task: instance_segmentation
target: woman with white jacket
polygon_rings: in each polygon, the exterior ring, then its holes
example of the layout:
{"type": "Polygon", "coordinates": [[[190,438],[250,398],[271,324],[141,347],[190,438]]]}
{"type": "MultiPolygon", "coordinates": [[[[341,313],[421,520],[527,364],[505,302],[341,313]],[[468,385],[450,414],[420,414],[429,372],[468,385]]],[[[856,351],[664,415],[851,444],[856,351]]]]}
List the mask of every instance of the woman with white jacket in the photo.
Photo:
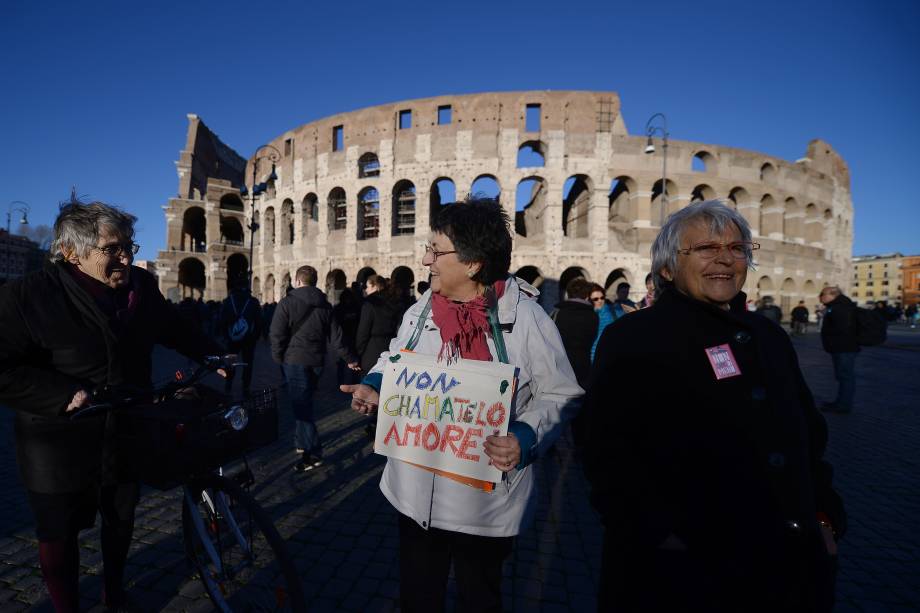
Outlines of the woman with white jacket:
{"type": "Polygon", "coordinates": [[[400,460],[389,458],[379,487],[399,512],[401,595],[402,611],[443,611],[448,573],[453,562],[458,591],[458,610],[501,611],[502,562],[511,551],[514,537],[532,521],[537,502],[531,462],[556,441],[565,422],[577,412],[583,391],[578,385],[554,323],[536,302],[537,290],[509,274],[511,247],[508,218],[497,201],[474,199],[445,206],[433,220],[423,262],[431,272],[431,289],[405,314],[397,336],[360,384],[340,387],[352,395],[352,408],[364,414],[376,413],[386,357],[407,348],[443,360],[506,361],[519,369],[515,408],[506,436],[488,436],[482,449],[503,474],[501,483],[489,493],[400,460]]]}

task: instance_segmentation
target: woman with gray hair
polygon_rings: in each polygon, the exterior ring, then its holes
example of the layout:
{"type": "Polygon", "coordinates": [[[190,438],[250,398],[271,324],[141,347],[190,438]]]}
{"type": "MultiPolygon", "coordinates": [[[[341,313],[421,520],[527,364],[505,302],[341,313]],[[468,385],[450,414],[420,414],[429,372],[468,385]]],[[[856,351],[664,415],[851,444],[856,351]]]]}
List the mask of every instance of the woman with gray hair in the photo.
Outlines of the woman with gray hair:
{"type": "Polygon", "coordinates": [[[745,218],[721,201],[696,202],[669,217],[652,246],[652,270],[655,286],[655,308],[641,310],[608,328],[598,346],[594,372],[584,406],[588,435],[584,466],[592,487],[592,500],[606,525],[599,610],[651,611],[830,611],[833,603],[834,554],[846,522],[842,503],[831,487],[831,467],[822,459],[827,439],[826,424],[814,404],[787,335],[778,326],[746,310],[742,289],[757,247],[745,218]],[[608,401],[613,381],[621,382],[613,401],[608,401]]]}
{"type": "Polygon", "coordinates": [[[157,342],[197,360],[222,350],[179,316],[159,292],[155,278],[146,271],[131,265],[139,246],[133,242],[135,217],[100,201],[86,204],[73,200],[63,205],[55,222],[51,261],[40,271],[0,288],[0,403],[14,410],[18,466],[36,522],[40,567],[56,611],[78,611],[79,599],[79,532],[94,525],[97,512],[102,516],[101,540],[104,569],[104,604],[116,608],[124,605],[123,572],[133,529],[138,484],[120,472],[112,447],[114,424],[104,415],[71,421],[69,414],[87,403],[93,390],[103,385],[150,387],[152,346],[157,342]]]}

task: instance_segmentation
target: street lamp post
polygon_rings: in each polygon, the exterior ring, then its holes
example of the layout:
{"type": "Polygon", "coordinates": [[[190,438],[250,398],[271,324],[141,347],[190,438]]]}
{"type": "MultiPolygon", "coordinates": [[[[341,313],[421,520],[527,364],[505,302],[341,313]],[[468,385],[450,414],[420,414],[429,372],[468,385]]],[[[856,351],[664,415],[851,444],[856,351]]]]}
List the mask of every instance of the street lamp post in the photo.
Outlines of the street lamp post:
{"type": "Polygon", "coordinates": [[[652,138],[655,134],[660,134],[662,141],[663,164],[662,177],[662,186],[661,203],[659,221],[659,227],[663,227],[666,216],[668,205],[667,180],[667,154],[669,133],[668,133],[666,116],[662,113],[655,113],[647,122],[645,130],[647,137],[647,144],[644,151],[647,155],[655,153],[655,147],[652,138]],[[660,117],[661,122],[660,125],[653,125],[653,122],[660,117]]]}
{"type": "Polygon", "coordinates": [[[11,221],[13,212],[21,213],[22,215],[20,222],[21,225],[28,225],[28,220],[27,216],[30,211],[30,206],[27,202],[17,200],[9,203],[7,212],[6,223],[7,236],[5,241],[6,271],[4,276],[4,280],[9,280],[11,272],[12,262],[12,250],[11,227],[11,221]]]}
{"type": "MultiPolygon", "coordinates": [[[[255,200],[256,196],[266,191],[270,182],[274,182],[277,178],[275,171],[275,164],[282,158],[279,150],[271,145],[266,144],[259,147],[253,155],[252,186],[249,191],[251,203],[251,218],[248,227],[250,231],[250,250],[248,280],[250,292],[253,290],[252,285],[254,265],[253,259],[254,255],[254,235],[259,226],[255,218],[255,200]],[[265,183],[257,183],[259,162],[262,158],[272,161],[272,170],[265,183]]],[[[248,195],[245,182],[240,190],[242,196],[248,195]]]]}

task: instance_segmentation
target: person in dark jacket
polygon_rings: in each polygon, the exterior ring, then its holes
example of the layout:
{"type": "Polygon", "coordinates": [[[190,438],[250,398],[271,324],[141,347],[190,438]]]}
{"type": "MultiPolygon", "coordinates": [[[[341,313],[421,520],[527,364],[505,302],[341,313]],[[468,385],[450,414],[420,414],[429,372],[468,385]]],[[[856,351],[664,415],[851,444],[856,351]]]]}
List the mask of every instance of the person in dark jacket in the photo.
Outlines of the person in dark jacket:
{"type": "MultiPolygon", "coordinates": [[[[259,303],[250,293],[248,276],[244,274],[233,281],[231,292],[220,306],[218,329],[230,353],[239,354],[244,364],[242,375],[242,385],[243,395],[248,397],[250,393],[256,345],[261,334],[263,314],[259,303]]],[[[234,372],[231,372],[225,382],[225,392],[229,394],[232,389],[234,372]]]]}
{"type": "Polygon", "coordinates": [[[821,333],[823,349],[830,354],[833,362],[835,377],[838,383],[837,397],[834,401],[823,403],[821,409],[828,412],[847,413],[852,411],[855,394],[855,363],[857,354],[860,350],[857,337],[856,305],[835,286],[825,286],[818,297],[825,308],[825,313],[821,333]]]}
{"type": "Polygon", "coordinates": [[[772,296],[767,295],[762,298],[761,303],[756,312],[779,326],[781,325],[782,315],[782,309],[776,305],[772,296]]]}
{"type": "Polygon", "coordinates": [[[586,388],[591,370],[591,353],[598,327],[598,316],[589,300],[594,284],[582,278],[576,278],[566,286],[566,299],[556,305],[553,318],[560,333],[567,356],[580,386],[586,388]]]}
{"type": "Polygon", "coordinates": [[[745,309],[746,296],[741,290],[756,246],[745,218],[718,200],[694,203],[670,216],[651,247],[656,289],[655,308],[643,309],[607,328],[601,340],[584,408],[588,424],[584,466],[592,488],[592,500],[606,526],[598,611],[767,611],[826,612],[832,609],[835,541],[846,528],[842,503],[831,487],[831,468],[823,459],[828,431],[801,373],[793,347],[783,330],[745,309]]]}
{"type": "Polygon", "coordinates": [[[804,301],[800,301],[796,307],[792,309],[791,313],[792,333],[799,336],[806,334],[809,317],[809,311],[804,301]]]}
{"type": "Polygon", "coordinates": [[[271,351],[274,361],[280,364],[287,384],[295,419],[294,441],[296,450],[303,456],[293,469],[298,472],[305,472],[322,464],[322,447],[313,416],[313,397],[326,360],[327,347],[331,347],[352,369],[359,369],[357,360],[343,340],[342,332],[332,313],[332,308],[325,296],[316,286],[318,275],[314,267],[302,266],[296,270],[292,292],[278,303],[270,328],[271,351]]]}
{"type": "MultiPolygon", "coordinates": [[[[355,354],[356,339],[362,307],[360,295],[350,288],[346,288],[341,291],[338,302],[333,308],[333,315],[342,331],[343,341],[349,349],[350,353],[355,354]]],[[[355,371],[348,368],[347,363],[340,357],[336,362],[336,369],[337,385],[350,384],[360,381],[360,375],[355,371]]],[[[360,357],[360,351],[356,354],[360,357]]]]}
{"type": "Polygon", "coordinates": [[[101,202],[86,204],[74,200],[62,206],[54,225],[52,259],[43,270],[4,286],[0,292],[0,403],[15,411],[16,451],[20,474],[36,521],[40,568],[56,611],[78,611],[79,601],[79,532],[94,525],[97,512],[102,515],[101,544],[104,573],[104,603],[110,607],[124,606],[123,573],[133,528],[139,485],[128,476],[120,473],[114,450],[115,421],[104,415],[71,421],[68,414],[88,403],[93,390],[104,385],[150,387],[152,345],[159,343],[197,360],[222,350],[203,335],[199,326],[181,316],[160,294],[155,277],[131,264],[138,247],[133,241],[135,217],[101,202]]]}
{"type": "Polygon", "coordinates": [[[366,373],[372,369],[383,352],[388,350],[390,341],[396,336],[401,321],[406,309],[410,306],[401,288],[390,283],[388,279],[377,275],[371,275],[366,281],[366,299],[362,307],[356,334],[356,348],[360,361],[361,370],[366,373]]]}

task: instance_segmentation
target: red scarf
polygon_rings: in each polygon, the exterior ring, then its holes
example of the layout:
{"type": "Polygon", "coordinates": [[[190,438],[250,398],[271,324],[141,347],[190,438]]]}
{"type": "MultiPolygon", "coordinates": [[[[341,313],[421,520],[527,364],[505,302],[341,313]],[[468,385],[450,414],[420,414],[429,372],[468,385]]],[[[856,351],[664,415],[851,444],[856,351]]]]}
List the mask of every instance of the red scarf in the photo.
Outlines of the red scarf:
{"type": "MultiPolygon", "coordinates": [[[[440,329],[442,344],[438,359],[446,358],[449,364],[459,358],[486,361],[493,361],[488,347],[487,338],[491,333],[488,317],[488,310],[490,306],[488,295],[493,293],[487,290],[486,294],[464,303],[453,301],[437,293],[432,293],[432,314],[434,322],[440,329]]],[[[495,303],[504,294],[506,281],[501,279],[493,284],[495,303]]]]}

